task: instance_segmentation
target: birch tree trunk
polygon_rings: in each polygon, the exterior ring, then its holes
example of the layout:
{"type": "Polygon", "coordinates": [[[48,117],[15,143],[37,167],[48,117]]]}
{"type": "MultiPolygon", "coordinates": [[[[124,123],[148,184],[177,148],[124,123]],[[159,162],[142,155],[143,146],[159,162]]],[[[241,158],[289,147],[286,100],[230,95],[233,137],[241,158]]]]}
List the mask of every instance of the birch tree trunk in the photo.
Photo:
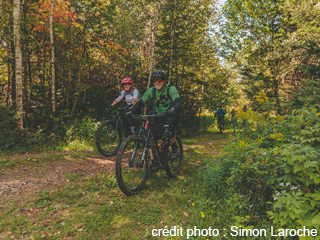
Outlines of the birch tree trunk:
{"type": "Polygon", "coordinates": [[[16,90],[16,108],[19,113],[20,113],[20,117],[17,124],[18,124],[18,128],[22,129],[23,127],[23,99],[22,78],[22,56],[21,52],[20,33],[20,0],[14,0],[13,15],[13,26],[14,34],[15,56],[15,68],[16,90]]]}
{"type": "Polygon", "coordinates": [[[52,99],[52,111],[55,112],[56,110],[55,91],[55,56],[54,47],[53,28],[53,14],[54,10],[55,2],[54,0],[51,0],[50,15],[50,34],[51,52],[51,63],[50,61],[51,69],[51,78],[52,92],[52,96],[51,101],[52,99]]]}

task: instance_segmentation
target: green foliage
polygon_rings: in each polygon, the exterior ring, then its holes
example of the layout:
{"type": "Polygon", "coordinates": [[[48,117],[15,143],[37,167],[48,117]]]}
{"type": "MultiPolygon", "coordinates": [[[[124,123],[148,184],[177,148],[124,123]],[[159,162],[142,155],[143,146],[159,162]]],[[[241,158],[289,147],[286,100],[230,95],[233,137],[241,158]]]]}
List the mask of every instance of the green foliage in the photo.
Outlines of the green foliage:
{"type": "Polygon", "coordinates": [[[319,175],[320,139],[320,115],[318,106],[314,105],[293,111],[292,115],[282,116],[278,115],[269,117],[263,121],[260,114],[256,112],[251,112],[249,119],[251,123],[248,130],[229,141],[222,154],[202,169],[205,195],[211,201],[225,201],[232,210],[231,217],[247,226],[251,225],[260,226],[262,222],[280,228],[298,228],[305,225],[310,229],[319,227],[318,214],[320,209],[319,196],[319,185],[320,179],[319,175]],[[261,216],[259,221],[253,216],[261,216]],[[252,216],[246,219],[245,215],[252,216]]]}
{"type": "Polygon", "coordinates": [[[96,130],[100,124],[100,122],[96,122],[94,119],[88,118],[87,119],[83,119],[81,120],[75,119],[72,124],[65,128],[67,129],[65,139],[68,141],[72,141],[77,139],[80,140],[94,140],[96,130]]]}
{"type": "Polygon", "coordinates": [[[268,213],[275,224],[279,226],[286,226],[291,227],[304,226],[319,228],[318,213],[320,209],[318,185],[319,185],[320,179],[318,174],[320,165],[319,161],[320,153],[320,149],[319,145],[320,139],[320,119],[317,115],[317,111],[312,107],[307,109],[305,108],[292,116],[292,122],[300,127],[300,131],[298,131],[290,138],[291,142],[274,148],[274,152],[276,156],[275,160],[280,164],[281,173],[278,180],[282,182],[282,188],[278,188],[277,193],[273,196],[278,200],[273,204],[274,210],[268,213]]]}
{"type": "Polygon", "coordinates": [[[16,122],[19,117],[19,116],[11,105],[5,105],[7,106],[0,105],[0,150],[4,150],[8,149],[12,147],[16,144],[17,136],[16,123],[16,122]]]}
{"type": "Polygon", "coordinates": [[[253,210],[258,211],[267,208],[266,201],[270,200],[277,170],[277,166],[271,159],[269,151],[263,150],[260,147],[262,140],[261,138],[254,141],[248,139],[243,141],[243,137],[238,136],[235,140],[231,142],[228,146],[224,148],[224,154],[216,158],[216,161],[212,161],[207,167],[203,169],[204,173],[204,180],[207,190],[211,189],[209,197],[213,199],[219,198],[228,199],[234,195],[243,196],[251,203],[253,210]]]}
{"type": "Polygon", "coordinates": [[[200,131],[204,131],[204,132],[208,130],[211,126],[215,125],[215,120],[217,119],[213,116],[215,115],[204,115],[200,116],[200,131]]]}

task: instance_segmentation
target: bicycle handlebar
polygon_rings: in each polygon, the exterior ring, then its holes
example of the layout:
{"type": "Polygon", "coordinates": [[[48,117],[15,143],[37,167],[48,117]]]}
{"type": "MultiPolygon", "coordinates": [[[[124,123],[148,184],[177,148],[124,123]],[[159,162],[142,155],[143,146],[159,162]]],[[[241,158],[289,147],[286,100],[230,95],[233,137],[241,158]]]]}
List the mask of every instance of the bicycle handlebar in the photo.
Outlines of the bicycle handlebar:
{"type": "Polygon", "coordinates": [[[130,105],[120,108],[112,108],[111,111],[114,110],[119,111],[126,110],[133,106],[131,103],[130,105]]]}
{"type": "Polygon", "coordinates": [[[148,115],[135,115],[133,114],[134,117],[139,117],[147,120],[149,118],[155,118],[167,116],[169,115],[166,113],[161,113],[163,114],[148,115]]]}

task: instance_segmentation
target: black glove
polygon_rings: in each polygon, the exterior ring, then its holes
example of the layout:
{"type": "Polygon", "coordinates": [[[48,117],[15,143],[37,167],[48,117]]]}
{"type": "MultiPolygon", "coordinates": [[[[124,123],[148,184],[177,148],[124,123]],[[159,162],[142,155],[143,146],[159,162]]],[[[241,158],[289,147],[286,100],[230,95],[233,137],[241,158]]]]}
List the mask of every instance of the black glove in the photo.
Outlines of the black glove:
{"type": "Polygon", "coordinates": [[[173,108],[172,107],[171,109],[167,110],[166,114],[167,112],[167,116],[171,116],[175,114],[175,109],[173,108]]]}
{"type": "Polygon", "coordinates": [[[106,108],[106,109],[110,111],[111,109],[112,111],[113,106],[111,105],[106,108]]]}

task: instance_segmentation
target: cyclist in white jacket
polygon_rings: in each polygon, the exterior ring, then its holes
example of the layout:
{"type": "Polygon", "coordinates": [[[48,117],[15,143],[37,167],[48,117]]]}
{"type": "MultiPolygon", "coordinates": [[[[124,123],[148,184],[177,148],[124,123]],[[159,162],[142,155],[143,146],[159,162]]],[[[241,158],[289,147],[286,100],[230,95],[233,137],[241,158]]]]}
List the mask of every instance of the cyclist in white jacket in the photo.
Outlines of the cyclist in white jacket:
{"type": "MultiPolygon", "coordinates": [[[[139,91],[135,88],[133,86],[133,81],[131,78],[127,77],[122,80],[121,83],[124,89],[113,103],[108,107],[107,106],[107,110],[111,110],[114,105],[118,104],[121,100],[125,99],[126,103],[129,105],[133,105],[138,101],[140,100],[140,96],[139,91]]],[[[125,116],[132,133],[136,132],[135,131],[135,125],[134,120],[131,115],[130,117],[128,114],[124,114],[127,116],[125,116]]],[[[137,113],[140,114],[142,113],[137,113]]]]}

